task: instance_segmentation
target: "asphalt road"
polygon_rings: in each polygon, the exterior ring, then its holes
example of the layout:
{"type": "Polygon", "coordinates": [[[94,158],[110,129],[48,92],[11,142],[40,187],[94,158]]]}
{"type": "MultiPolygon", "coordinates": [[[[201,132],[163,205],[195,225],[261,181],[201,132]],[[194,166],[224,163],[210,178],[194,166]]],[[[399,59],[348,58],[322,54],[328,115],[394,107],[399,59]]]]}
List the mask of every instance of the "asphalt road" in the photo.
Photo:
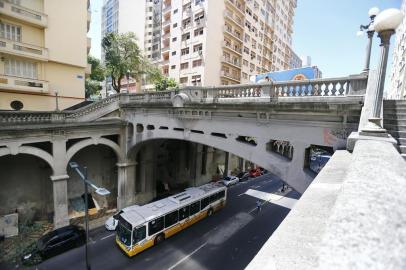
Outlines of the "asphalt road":
{"type": "MultiPolygon", "coordinates": [[[[129,259],[119,248],[114,241],[114,233],[106,231],[102,228],[92,231],[90,236],[89,255],[92,269],[191,269],[195,270],[204,269],[244,269],[288,213],[290,207],[300,196],[297,192],[293,191],[288,192],[285,197],[279,198],[273,197],[270,201],[264,200],[261,212],[256,211],[257,196],[264,198],[272,192],[276,192],[283,184],[275,176],[265,175],[238,184],[229,188],[226,207],[213,215],[197,223],[166,240],[158,246],[153,247],[129,259]]],[[[46,261],[32,269],[53,269],[57,270],[70,269],[85,269],[84,245],[46,261]]]]}

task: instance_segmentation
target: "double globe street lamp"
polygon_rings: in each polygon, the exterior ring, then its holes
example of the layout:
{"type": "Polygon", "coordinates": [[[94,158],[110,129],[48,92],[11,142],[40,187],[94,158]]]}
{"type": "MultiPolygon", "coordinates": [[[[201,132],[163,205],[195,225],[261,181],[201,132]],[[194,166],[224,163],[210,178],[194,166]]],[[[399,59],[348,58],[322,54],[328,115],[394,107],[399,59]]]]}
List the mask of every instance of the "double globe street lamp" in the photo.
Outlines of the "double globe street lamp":
{"type": "Polygon", "coordinates": [[[386,130],[382,127],[381,122],[382,122],[381,113],[385,80],[390,40],[391,36],[395,33],[395,29],[399,26],[403,19],[404,15],[400,10],[392,8],[383,11],[374,17],[374,20],[372,24],[374,31],[377,32],[381,42],[380,47],[381,47],[381,51],[378,68],[378,80],[376,88],[373,98],[372,117],[368,118],[368,123],[362,130],[362,135],[368,135],[386,137],[388,136],[386,130]]]}
{"type": "Polygon", "coordinates": [[[358,37],[364,34],[364,30],[368,31],[366,32],[368,37],[368,42],[366,50],[366,57],[365,66],[363,72],[367,73],[369,72],[370,60],[372,44],[372,40],[375,30],[374,32],[374,27],[373,25],[375,17],[379,14],[380,10],[376,7],[372,7],[368,12],[368,16],[370,17],[370,20],[369,24],[365,25],[360,25],[360,29],[357,33],[358,37]]]}
{"type": "Polygon", "coordinates": [[[81,170],[79,165],[75,162],[69,162],[69,166],[76,171],[81,179],[84,183],[85,205],[85,224],[86,232],[85,253],[86,269],[89,270],[91,269],[90,264],[88,258],[88,246],[89,232],[88,211],[88,185],[95,189],[96,193],[102,196],[106,196],[110,194],[110,191],[102,187],[98,187],[88,179],[87,172],[87,167],[84,167],[83,173],[81,170]]]}

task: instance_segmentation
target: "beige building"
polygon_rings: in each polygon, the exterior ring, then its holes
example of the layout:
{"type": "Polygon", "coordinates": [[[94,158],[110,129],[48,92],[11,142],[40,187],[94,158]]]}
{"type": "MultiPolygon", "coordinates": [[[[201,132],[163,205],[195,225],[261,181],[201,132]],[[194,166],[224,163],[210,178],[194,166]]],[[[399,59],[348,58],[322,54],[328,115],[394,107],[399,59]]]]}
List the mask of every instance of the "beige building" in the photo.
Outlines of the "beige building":
{"type": "Polygon", "coordinates": [[[84,100],[85,94],[84,86],[85,74],[90,72],[90,65],[87,65],[87,54],[90,50],[91,40],[86,36],[89,29],[91,15],[89,9],[89,0],[0,0],[0,110],[7,110],[21,109],[26,110],[55,110],[57,101],[60,109],[67,108],[84,100]]]}
{"type": "MultiPolygon", "coordinates": [[[[393,56],[392,71],[390,79],[391,80],[389,90],[388,88],[387,97],[390,99],[406,99],[406,17],[404,17],[403,21],[397,29],[396,32],[396,40],[393,52],[393,56]]],[[[403,0],[401,8],[402,12],[406,15],[406,0],[403,0]]]]}
{"type": "MultiPolygon", "coordinates": [[[[296,0],[158,0],[153,7],[153,14],[161,16],[153,20],[160,23],[153,24],[151,58],[161,67],[164,74],[175,79],[184,85],[220,85],[244,83],[249,82],[250,75],[271,71],[288,69],[290,65],[293,21],[294,11],[296,7],[296,0]]],[[[147,45],[145,50],[149,50],[147,45]]]]}

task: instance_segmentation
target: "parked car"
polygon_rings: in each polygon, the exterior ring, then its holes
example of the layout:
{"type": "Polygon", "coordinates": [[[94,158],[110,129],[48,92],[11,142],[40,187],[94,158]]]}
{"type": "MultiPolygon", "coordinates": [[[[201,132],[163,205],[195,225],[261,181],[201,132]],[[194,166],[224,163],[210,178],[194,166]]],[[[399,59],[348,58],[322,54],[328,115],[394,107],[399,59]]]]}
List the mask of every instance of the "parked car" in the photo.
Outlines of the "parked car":
{"type": "Polygon", "coordinates": [[[221,180],[220,180],[224,185],[228,187],[229,186],[236,184],[239,182],[239,178],[235,176],[227,176],[225,177],[221,180]]]}
{"type": "Polygon", "coordinates": [[[248,180],[250,176],[249,173],[250,172],[241,172],[237,174],[236,177],[238,177],[240,182],[242,182],[248,180]]]}
{"type": "Polygon", "coordinates": [[[262,174],[260,169],[256,168],[257,169],[251,169],[249,172],[250,177],[254,177],[252,178],[257,177],[262,175],[262,174]]]}
{"type": "Polygon", "coordinates": [[[84,244],[86,239],[86,234],[84,229],[80,227],[72,225],[69,225],[50,232],[41,237],[34,245],[30,247],[30,251],[23,255],[22,260],[24,264],[31,264],[34,262],[32,261],[39,262],[44,259],[46,259],[55,256],[69,250],[80,246],[84,244]]]}

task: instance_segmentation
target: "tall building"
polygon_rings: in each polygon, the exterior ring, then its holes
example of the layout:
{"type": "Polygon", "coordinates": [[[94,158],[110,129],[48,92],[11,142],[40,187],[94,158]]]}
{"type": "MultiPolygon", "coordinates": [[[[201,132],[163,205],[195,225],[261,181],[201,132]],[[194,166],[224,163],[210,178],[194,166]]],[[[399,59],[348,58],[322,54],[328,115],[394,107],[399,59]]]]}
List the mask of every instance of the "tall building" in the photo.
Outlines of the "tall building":
{"type": "Polygon", "coordinates": [[[309,56],[303,56],[301,58],[303,68],[304,67],[313,65],[312,64],[311,57],[309,56]]]}
{"type": "MultiPolygon", "coordinates": [[[[392,72],[390,78],[390,86],[387,92],[387,97],[391,99],[406,99],[406,73],[405,69],[406,65],[406,16],[403,21],[396,31],[396,40],[394,48],[393,55],[392,72]]],[[[402,12],[406,15],[406,0],[403,0],[401,8],[402,12]]]]}
{"type": "MultiPolygon", "coordinates": [[[[271,71],[283,70],[289,68],[292,55],[291,43],[294,11],[296,7],[296,0],[192,0],[155,0],[152,5],[152,45],[150,58],[162,68],[163,73],[185,85],[220,85],[244,83],[249,82],[250,75],[271,71]]],[[[146,51],[150,50],[148,44],[146,51]]],[[[148,2],[153,0],[143,0],[148,2]]]]}
{"type": "Polygon", "coordinates": [[[90,25],[91,15],[89,9],[89,0],[0,0],[0,110],[55,110],[58,103],[58,109],[63,109],[83,101],[85,97],[85,91],[84,87],[85,73],[90,73],[90,65],[87,65],[87,54],[90,50],[91,40],[86,36],[90,25]]]}
{"type": "Polygon", "coordinates": [[[293,51],[292,50],[292,54],[290,62],[290,69],[294,69],[302,67],[302,59],[293,51]]]}

